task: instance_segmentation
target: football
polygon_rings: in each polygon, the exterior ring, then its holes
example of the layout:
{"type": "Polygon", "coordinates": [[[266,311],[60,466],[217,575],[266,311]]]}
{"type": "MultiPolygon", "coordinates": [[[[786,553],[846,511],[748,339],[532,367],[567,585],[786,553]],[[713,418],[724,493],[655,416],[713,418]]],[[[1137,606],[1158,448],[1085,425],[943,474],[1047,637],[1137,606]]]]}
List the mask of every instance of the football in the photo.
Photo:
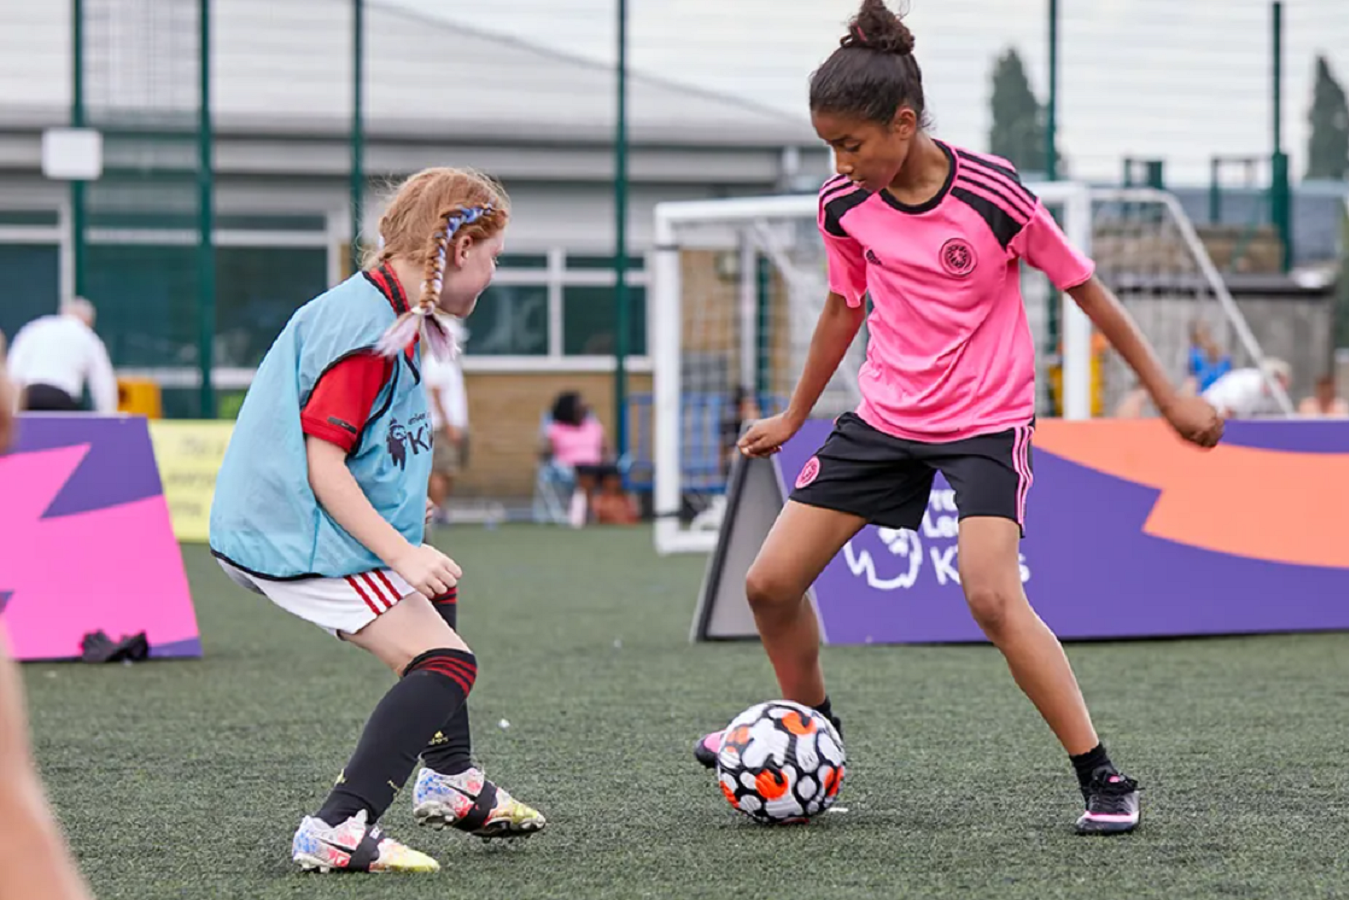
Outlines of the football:
{"type": "Polygon", "coordinates": [[[761,824],[803,823],[834,804],[846,773],[846,759],[841,737],[827,718],[811,708],[784,699],[756,705],[737,716],[725,730],[717,757],[717,774],[722,791],[730,805],[761,824]]]}

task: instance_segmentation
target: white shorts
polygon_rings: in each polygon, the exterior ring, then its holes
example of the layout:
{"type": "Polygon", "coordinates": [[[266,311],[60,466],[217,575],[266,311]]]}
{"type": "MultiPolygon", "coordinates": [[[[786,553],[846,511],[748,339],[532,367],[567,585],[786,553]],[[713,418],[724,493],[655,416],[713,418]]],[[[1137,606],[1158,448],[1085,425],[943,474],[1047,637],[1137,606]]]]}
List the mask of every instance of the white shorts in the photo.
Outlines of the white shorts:
{"type": "Polygon", "coordinates": [[[252,575],[223,560],[216,560],[232,581],[244,588],[265,596],[281,608],[324,629],[334,636],[357,633],[405,597],[417,591],[392,569],[381,569],[341,578],[318,577],[295,580],[275,580],[252,575]]]}

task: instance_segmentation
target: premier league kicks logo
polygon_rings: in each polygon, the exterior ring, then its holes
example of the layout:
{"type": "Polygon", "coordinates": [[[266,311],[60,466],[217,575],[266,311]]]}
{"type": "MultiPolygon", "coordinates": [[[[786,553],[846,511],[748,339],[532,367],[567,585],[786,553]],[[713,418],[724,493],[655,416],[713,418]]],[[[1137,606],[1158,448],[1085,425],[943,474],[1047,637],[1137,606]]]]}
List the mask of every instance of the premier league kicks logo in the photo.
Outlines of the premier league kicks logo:
{"type": "Polygon", "coordinates": [[[845,560],[852,574],[865,579],[869,587],[880,590],[909,589],[916,583],[923,563],[923,548],[919,535],[913,531],[884,528],[866,528],[844,546],[845,560]]]}

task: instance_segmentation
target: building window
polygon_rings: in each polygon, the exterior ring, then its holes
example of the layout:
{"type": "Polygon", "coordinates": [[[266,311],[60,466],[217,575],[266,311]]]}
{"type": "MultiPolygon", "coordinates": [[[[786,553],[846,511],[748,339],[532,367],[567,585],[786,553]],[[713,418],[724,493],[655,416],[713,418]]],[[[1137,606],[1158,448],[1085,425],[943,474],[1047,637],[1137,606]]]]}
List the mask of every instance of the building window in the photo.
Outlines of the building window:
{"type": "Polygon", "coordinates": [[[216,330],[214,356],[216,366],[248,368],[256,367],[297,308],[326,290],[328,258],[325,248],[226,247],[216,247],[216,330]]]}
{"type": "Polygon", "coordinates": [[[466,322],[469,333],[466,349],[467,354],[483,356],[545,356],[549,354],[550,339],[549,292],[547,284],[523,284],[497,283],[489,287],[479,299],[477,306],[466,322]]]}
{"type": "MultiPolygon", "coordinates": [[[[615,353],[614,333],[613,262],[612,256],[569,254],[559,248],[542,255],[504,255],[493,286],[484,294],[469,322],[470,336],[466,349],[468,356],[515,356],[547,359],[590,358],[598,361],[615,353]]],[[[627,348],[629,354],[639,358],[647,354],[646,260],[640,255],[629,259],[628,274],[631,331],[627,348]]]]}
{"type": "MultiPolygon", "coordinates": [[[[614,256],[600,256],[572,254],[566,256],[566,268],[577,270],[600,270],[612,272],[614,268],[614,256]]],[[[630,255],[627,260],[626,271],[643,271],[645,267],[645,258],[640,255],[630,255]]]]}
{"type": "Polygon", "coordinates": [[[189,366],[197,362],[197,280],[196,249],[189,245],[169,245],[90,243],[86,249],[85,285],[88,298],[98,307],[98,329],[116,366],[123,367],[189,366]]]}
{"type": "Polygon", "coordinates": [[[3,298],[0,302],[0,329],[12,340],[15,334],[24,324],[38,317],[56,312],[59,304],[59,246],[54,243],[0,243],[0,271],[4,276],[3,298]]]}
{"type": "MultiPolygon", "coordinates": [[[[614,338],[616,313],[613,286],[585,286],[571,285],[563,288],[563,353],[568,356],[585,355],[612,355],[617,349],[614,338]]],[[[644,356],[646,352],[646,292],[643,286],[628,285],[629,328],[627,353],[634,356],[644,356]]]]}

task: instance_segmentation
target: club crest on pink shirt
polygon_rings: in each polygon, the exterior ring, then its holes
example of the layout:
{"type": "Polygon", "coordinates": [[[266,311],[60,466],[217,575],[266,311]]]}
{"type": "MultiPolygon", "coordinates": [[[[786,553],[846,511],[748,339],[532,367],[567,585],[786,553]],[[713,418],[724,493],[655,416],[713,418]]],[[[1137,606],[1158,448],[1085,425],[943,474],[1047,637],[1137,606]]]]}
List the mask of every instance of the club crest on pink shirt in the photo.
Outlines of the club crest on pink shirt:
{"type": "Polygon", "coordinates": [[[805,464],[801,470],[795,483],[795,487],[798,489],[804,488],[811,484],[817,477],[820,471],[820,463],[818,457],[812,456],[805,464]]]}
{"type": "Polygon", "coordinates": [[[948,274],[954,277],[965,277],[973,272],[977,264],[977,259],[973,246],[965,239],[957,237],[947,240],[943,245],[939,254],[941,265],[948,274]]]}

